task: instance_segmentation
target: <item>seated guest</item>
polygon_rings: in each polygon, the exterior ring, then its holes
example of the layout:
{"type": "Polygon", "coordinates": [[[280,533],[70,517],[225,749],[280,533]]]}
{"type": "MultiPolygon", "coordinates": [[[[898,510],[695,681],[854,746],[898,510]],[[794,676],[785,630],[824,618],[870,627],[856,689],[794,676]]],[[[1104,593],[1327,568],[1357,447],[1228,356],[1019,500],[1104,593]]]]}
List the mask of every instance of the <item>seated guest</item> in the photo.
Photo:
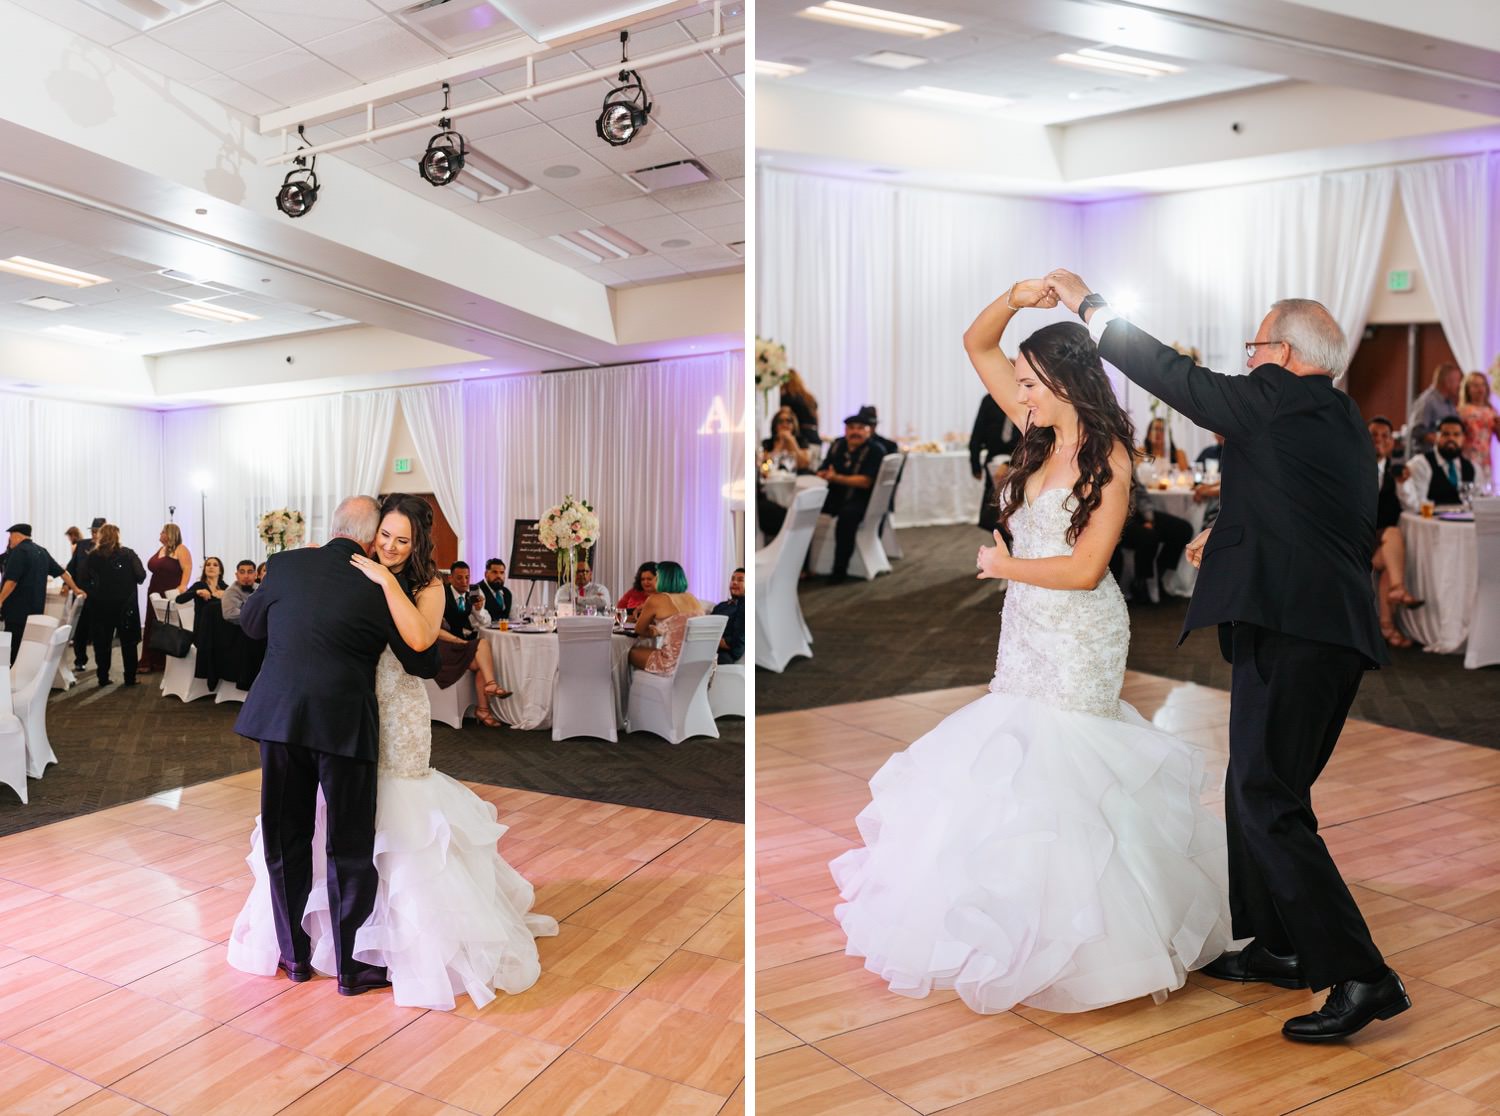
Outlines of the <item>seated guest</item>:
{"type": "Polygon", "coordinates": [[[1175,441],[1169,437],[1165,419],[1158,417],[1150,420],[1141,450],[1142,462],[1149,466],[1160,465],[1168,468],[1186,470],[1188,466],[1186,454],[1175,445],[1175,441]]]}
{"type": "Polygon", "coordinates": [[[609,609],[610,593],[606,587],[594,581],[591,560],[587,557],[580,557],[577,563],[575,572],[574,587],[576,591],[576,601],[578,605],[588,604],[598,608],[609,609]]]}
{"type": "Polygon", "coordinates": [[[688,592],[688,582],[683,568],[676,561],[657,562],[657,590],[641,607],[636,623],[637,645],[630,650],[631,666],[656,674],[669,675],[675,672],[685,635],[687,619],[705,615],[704,604],[688,592]],[[659,636],[662,645],[655,646],[659,636]]]}
{"type": "Polygon", "coordinates": [[[770,436],[763,440],[762,449],[767,456],[784,455],[792,461],[795,471],[799,473],[811,473],[812,457],[810,447],[815,444],[804,435],[795,414],[790,406],[783,406],[772,419],[770,436]]]}
{"type": "Polygon", "coordinates": [[[486,611],[492,623],[497,623],[502,619],[509,619],[513,597],[512,592],[505,584],[506,565],[501,559],[491,558],[485,565],[484,579],[480,582],[478,588],[484,598],[486,611]]]}
{"type": "Polygon", "coordinates": [[[470,588],[470,570],[468,564],[458,559],[451,565],[448,583],[445,587],[443,621],[449,624],[451,630],[456,631],[464,625],[464,616],[467,611],[467,600],[470,588]]]}
{"type": "Polygon", "coordinates": [[[1195,465],[1204,466],[1209,460],[1222,461],[1222,451],[1225,438],[1222,434],[1214,433],[1215,442],[1201,450],[1195,459],[1195,465]]]}
{"type": "Polygon", "coordinates": [[[1424,603],[1408,593],[1404,581],[1406,562],[1404,540],[1398,525],[1401,511],[1398,485],[1407,478],[1407,469],[1390,460],[1394,439],[1393,425],[1385,416],[1376,416],[1368,424],[1377,459],[1377,546],[1372,557],[1372,568],[1380,573],[1380,591],[1377,596],[1382,634],[1390,646],[1400,648],[1411,647],[1413,642],[1399,631],[1394,622],[1394,610],[1398,607],[1419,607],[1424,603]]]}
{"type": "MultiPolygon", "coordinates": [[[[494,728],[504,727],[490,708],[490,700],[510,697],[510,692],[496,683],[492,656],[489,648],[482,640],[479,630],[491,620],[483,608],[483,594],[477,590],[465,593],[459,607],[453,613],[446,610],[438,635],[437,647],[442,665],[434,680],[440,688],[446,689],[471,673],[475,675],[475,717],[484,726],[494,728]]],[[[460,564],[466,574],[467,566],[459,562],[449,576],[456,576],[460,564]]]]}
{"type": "Polygon", "coordinates": [[[727,616],[729,620],[719,643],[717,662],[721,664],[737,663],[743,658],[745,648],[744,625],[744,567],[739,567],[732,574],[729,586],[729,599],[714,606],[711,614],[727,616]]]}
{"type": "Polygon", "coordinates": [[[221,599],[221,613],[224,620],[237,626],[240,622],[240,613],[245,601],[256,590],[256,566],[253,561],[246,559],[237,563],[234,583],[227,587],[221,599]]]}
{"type": "Polygon", "coordinates": [[[227,588],[223,575],[223,565],[218,557],[205,557],[199,579],[175,596],[176,603],[184,604],[194,599],[204,602],[221,600],[227,588]]]}
{"type": "Polygon", "coordinates": [[[979,527],[988,533],[999,527],[999,504],[994,485],[998,472],[1001,476],[1006,467],[1003,463],[990,467],[997,456],[1008,456],[1013,453],[1019,441],[1020,432],[992,396],[986,393],[980,402],[968,445],[972,476],[977,480],[983,478],[984,487],[978,521],[979,527]]]}
{"type": "Polygon", "coordinates": [[[858,529],[864,517],[885,450],[873,440],[874,429],[873,408],[866,408],[845,420],[845,435],[834,442],[822,468],[816,474],[829,482],[822,513],[835,517],[835,550],[830,579],[831,584],[846,581],[849,562],[852,558],[858,529]]]}
{"type": "Polygon", "coordinates": [[[267,569],[267,564],[263,561],[257,568],[255,580],[256,587],[260,586],[264,581],[267,569]]]}
{"type": "Polygon", "coordinates": [[[226,673],[218,655],[225,641],[220,630],[223,626],[222,600],[228,588],[224,580],[222,563],[219,558],[210,556],[204,559],[199,579],[175,596],[176,603],[180,605],[196,600],[193,618],[193,645],[197,652],[194,667],[195,677],[205,680],[210,690],[216,690],[219,679],[226,673]]]}
{"type": "Polygon", "coordinates": [[[645,562],[639,566],[631,589],[619,598],[615,608],[627,610],[633,615],[656,590],[656,562],[645,562]]]}
{"type": "Polygon", "coordinates": [[[818,433],[819,421],[817,400],[804,383],[796,369],[789,369],[787,380],[782,385],[778,402],[778,407],[789,407],[797,418],[798,424],[807,445],[817,445],[820,441],[818,433]]]}
{"type": "Polygon", "coordinates": [[[8,632],[12,633],[10,660],[12,666],[19,653],[27,620],[30,616],[44,613],[48,577],[61,577],[68,589],[80,595],[86,595],[69,573],[55,562],[48,551],[32,541],[30,524],[19,523],[9,527],[9,545],[3,580],[0,584],[0,618],[8,632]]]}
{"type": "Polygon", "coordinates": [[[1423,501],[1430,501],[1436,505],[1455,505],[1461,502],[1460,485],[1475,482],[1476,474],[1473,464],[1462,456],[1465,430],[1462,420],[1455,416],[1442,419],[1437,426],[1436,446],[1416,456],[1407,463],[1407,478],[1398,485],[1402,505],[1409,510],[1418,511],[1423,501]]]}
{"type": "Polygon", "coordinates": [[[109,685],[112,647],[117,634],[121,645],[125,686],[137,685],[137,647],[142,628],[139,611],[138,586],[146,580],[147,572],[139,556],[130,548],[121,546],[118,526],[106,523],[99,528],[97,544],[86,560],[85,573],[92,588],[88,607],[92,610],[90,625],[99,687],[109,685]]]}
{"type": "Polygon", "coordinates": [[[1112,572],[1118,577],[1122,570],[1122,554],[1125,549],[1134,553],[1134,573],[1129,596],[1138,603],[1159,603],[1162,575],[1176,567],[1193,533],[1191,523],[1157,508],[1137,476],[1134,480],[1134,505],[1124,527],[1119,545],[1111,561],[1112,572]]]}

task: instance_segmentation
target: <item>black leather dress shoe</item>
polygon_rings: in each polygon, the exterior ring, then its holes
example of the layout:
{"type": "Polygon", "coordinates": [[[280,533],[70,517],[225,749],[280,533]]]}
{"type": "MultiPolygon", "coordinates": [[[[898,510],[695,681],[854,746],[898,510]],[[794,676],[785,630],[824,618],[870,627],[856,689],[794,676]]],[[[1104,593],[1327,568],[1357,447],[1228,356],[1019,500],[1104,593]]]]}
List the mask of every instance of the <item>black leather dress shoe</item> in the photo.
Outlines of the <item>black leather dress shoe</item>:
{"type": "Polygon", "coordinates": [[[368,991],[390,987],[391,983],[386,969],[381,967],[366,967],[350,975],[340,975],[338,979],[338,993],[343,996],[356,996],[368,991]]]}
{"type": "Polygon", "coordinates": [[[1353,1035],[1373,1020],[1387,1020],[1408,1009],[1412,1004],[1399,975],[1388,969],[1386,975],[1377,981],[1346,980],[1333,985],[1323,1008],[1316,1012],[1292,1018],[1285,1023],[1282,1030],[1285,1037],[1298,1042],[1322,1042],[1338,1040],[1353,1035]]]}
{"type": "Polygon", "coordinates": [[[311,980],[314,974],[310,963],[304,962],[292,962],[281,959],[278,963],[278,968],[285,973],[290,980],[297,983],[301,983],[311,980]]]}
{"type": "Polygon", "coordinates": [[[1266,983],[1286,989],[1303,989],[1309,986],[1300,971],[1300,966],[1296,955],[1278,956],[1253,941],[1244,950],[1223,954],[1201,970],[1206,975],[1215,979],[1245,983],[1266,983]]]}

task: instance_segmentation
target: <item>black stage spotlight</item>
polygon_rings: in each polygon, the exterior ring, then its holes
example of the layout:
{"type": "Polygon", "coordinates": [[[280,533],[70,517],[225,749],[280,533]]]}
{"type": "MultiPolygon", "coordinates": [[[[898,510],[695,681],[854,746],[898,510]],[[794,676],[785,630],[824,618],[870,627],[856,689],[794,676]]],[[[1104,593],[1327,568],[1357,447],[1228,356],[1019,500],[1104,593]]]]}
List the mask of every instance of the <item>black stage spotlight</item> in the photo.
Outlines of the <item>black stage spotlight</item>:
{"type": "MultiPolygon", "coordinates": [[[[429,141],[428,147],[419,161],[419,172],[424,179],[435,187],[447,185],[454,181],[463,169],[467,152],[466,142],[460,134],[451,130],[451,120],[445,115],[439,120],[439,125],[443,130],[429,141]]],[[[449,84],[443,83],[444,113],[449,109],[449,84]]]]}
{"type": "Polygon", "coordinates": [[[625,69],[628,31],[621,31],[622,59],[619,77],[620,85],[612,89],[606,96],[601,113],[596,121],[596,131],[599,137],[613,146],[622,146],[629,143],[646,125],[652,107],[640,78],[636,71],[625,69]]]}
{"type": "MultiPolygon", "coordinates": [[[[316,156],[308,157],[299,155],[294,159],[295,167],[286,175],[276,198],[276,205],[281,212],[291,218],[301,217],[311,210],[317,199],[319,188],[315,168],[316,156]]],[[[303,127],[299,125],[299,137],[305,138],[303,127]]]]}

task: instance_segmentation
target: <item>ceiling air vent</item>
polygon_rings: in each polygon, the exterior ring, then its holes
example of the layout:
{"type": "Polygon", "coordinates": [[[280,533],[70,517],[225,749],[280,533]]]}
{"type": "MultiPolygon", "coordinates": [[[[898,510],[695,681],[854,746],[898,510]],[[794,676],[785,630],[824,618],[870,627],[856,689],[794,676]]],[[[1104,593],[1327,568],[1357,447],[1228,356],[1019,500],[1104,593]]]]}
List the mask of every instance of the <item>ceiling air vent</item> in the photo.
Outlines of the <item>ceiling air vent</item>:
{"type": "Polygon", "coordinates": [[[598,26],[613,23],[661,6],[661,0],[593,0],[589,3],[568,3],[557,0],[487,0],[494,8],[503,13],[534,40],[546,42],[598,26]]]}
{"type": "Polygon", "coordinates": [[[487,0],[427,0],[392,14],[396,21],[447,55],[452,56],[483,46],[525,35],[520,29],[487,0]]]}
{"type": "Polygon", "coordinates": [[[714,177],[698,160],[688,159],[646,168],[627,173],[623,175],[644,192],[652,192],[711,181],[714,177]]]}

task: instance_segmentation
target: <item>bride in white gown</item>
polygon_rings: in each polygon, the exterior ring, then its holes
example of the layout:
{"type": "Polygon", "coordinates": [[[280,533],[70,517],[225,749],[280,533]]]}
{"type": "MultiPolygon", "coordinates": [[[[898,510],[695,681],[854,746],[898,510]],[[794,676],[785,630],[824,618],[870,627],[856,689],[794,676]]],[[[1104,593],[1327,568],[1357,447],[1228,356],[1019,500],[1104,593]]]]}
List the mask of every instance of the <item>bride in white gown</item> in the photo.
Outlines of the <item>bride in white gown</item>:
{"type": "Polygon", "coordinates": [[[847,950],[898,993],[915,997],[951,987],[974,1011],[993,1014],[1023,1003],[1052,1011],[1081,1012],[1147,995],[1160,999],[1231,946],[1224,826],[1199,803],[1206,777],[1196,749],[1151,725],[1120,697],[1129,639],[1128,610],[1107,568],[1130,502],[1132,432],[1083,325],[1057,322],[1030,335],[1014,365],[999,350],[1000,337],[1016,309],[1057,304],[1038,279],[1017,284],[981,314],[965,336],[966,350],[990,393],[1025,434],[1001,491],[1001,518],[1014,534],[1014,556],[1000,538],[979,553],[980,577],[1008,578],[995,673],[986,696],[958,711],[883,766],[871,780],[872,801],[856,819],[865,843],[830,864],[844,901],[834,911],[847,936],[847,950]]]}
{"type": "MultiPolygon", "coordinates": [[[[558,933],[556,920],[532,912],[533,886],[501,857],[496,844],[508,828],[498,822],[495,807],[458,782],[430,767],[430,704],[423,681],[406,673],[388,647],[379,660],[376,677],[380,735],[374,860],[380,881],[374,910],[356,937],[354,957],[362,963],[387,967],[397,1005],[452,1010],[457,994],[466,993],[480,1008],[494,998],[496,990],[514,994],[529,988],[541,975],[534,938],[558,933]]],[[[379,563],[356,556],[354,562],[383,589],[403,637],[417,649],[431,645],[442,613],[442,582],[434,579],[430,537],[431,509],[419,498],[387,497],[376,542],[379,563]],[[413,601],[404,587],[402,576],[423,582],[413,601]]],[[[255,883],[234,925],[229,944],[229,961],[238,969],[260,975],[275,975],[280,957],[258,818],[248,859],[255,883]]],[[[312,938],[312,968],[330,976],[337,970],[326,883],[325,813],[320,791],[314,841],[314,879],[302,924],[312,938]]]]}

